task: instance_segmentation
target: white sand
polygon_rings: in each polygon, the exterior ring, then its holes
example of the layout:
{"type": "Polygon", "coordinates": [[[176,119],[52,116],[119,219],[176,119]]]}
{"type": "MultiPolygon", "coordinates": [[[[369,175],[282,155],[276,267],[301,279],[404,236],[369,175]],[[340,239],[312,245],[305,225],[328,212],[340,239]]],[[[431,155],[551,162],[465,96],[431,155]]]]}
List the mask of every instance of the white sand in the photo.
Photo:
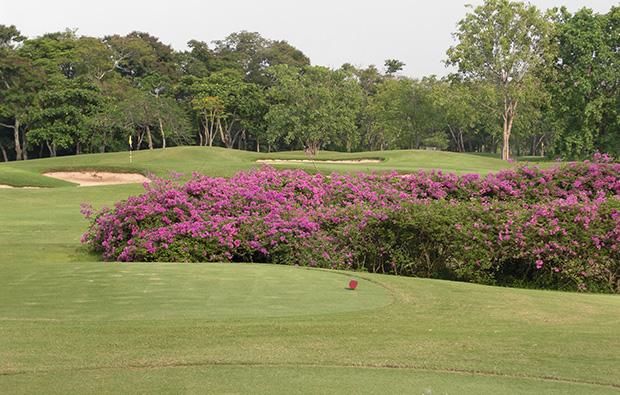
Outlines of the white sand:
{"type": "Polygon", "coordinates": [[[140,183],[150,180],[144,176],[139,174],[127,173],[97,172],[47,172],[42,175],[55,178],[67,181],[77,183],[81,186],[112,185],[117,184],[140,183]]]}

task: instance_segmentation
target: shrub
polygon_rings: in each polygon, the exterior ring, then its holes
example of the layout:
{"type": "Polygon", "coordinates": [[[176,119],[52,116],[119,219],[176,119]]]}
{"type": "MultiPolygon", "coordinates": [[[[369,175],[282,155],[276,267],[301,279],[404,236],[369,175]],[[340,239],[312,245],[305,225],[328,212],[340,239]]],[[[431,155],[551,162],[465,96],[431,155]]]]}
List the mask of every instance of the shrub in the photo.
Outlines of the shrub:
{"type": "Polygon", "coordinates": [[[178,182],[180,175],[175,174],[169,179],[153,177],[145,185],[146,193],[128,198],[98,212],[85,203],[82,210],[93,223],[82,239],[107,260],[136,261],[245,261],[362,270],[402,275],[460,279],[482,283],[620,292],[620,166],[604,156],[598,155],[594,162],[570,163],[545,171],[534,167],[522,166],[482,178],[475,174],[457,176],[436,171],[402,175],[395,173],[310,175],[300,170],[277,171],[267,166],[247,172],[242,172],[229,179],[208,177],[196,173],[184,185],[178,182]]]}

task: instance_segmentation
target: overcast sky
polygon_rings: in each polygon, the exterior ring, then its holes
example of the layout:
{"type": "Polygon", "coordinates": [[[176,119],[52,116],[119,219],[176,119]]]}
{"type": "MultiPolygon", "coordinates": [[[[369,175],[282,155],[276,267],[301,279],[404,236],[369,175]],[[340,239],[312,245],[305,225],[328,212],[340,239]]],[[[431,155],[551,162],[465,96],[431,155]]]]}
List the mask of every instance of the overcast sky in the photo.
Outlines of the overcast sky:
{"type": "MultiPolygon", "coordinates": [[[[313,64],[337,68],[347,62],[362,68],[374,63],[383,72],[385,59],[397,59],[407,63],[401,74],[415,78],[432,75],[445,76],[448,71],[441,62],[446,58],[446,49],[455,44],[451,35],[456,29],[456,23],[470,11],[464,4],[481,5],[483,0],[431,0],[417,1],[317,0],[300,2],[292,0],[105,0],[101,1],[81,0],[0,0],[0,24],[14,25],[27,37],[34,38],[43,34],[77,28],[77,35],[99,37],[115,34],[125,35],[133,31],[148,32],[176,50],[185,50],[187,42],[193,39],[210,43],[242,30],[260,33],[264,38],[286,41],[306,54],[313,64]]],[[[542,10],[565,5],[571,13],[586,6],[599,13],[606,13],[620,2],[607,0],[533,0],[529,2],[542,10]]]]}

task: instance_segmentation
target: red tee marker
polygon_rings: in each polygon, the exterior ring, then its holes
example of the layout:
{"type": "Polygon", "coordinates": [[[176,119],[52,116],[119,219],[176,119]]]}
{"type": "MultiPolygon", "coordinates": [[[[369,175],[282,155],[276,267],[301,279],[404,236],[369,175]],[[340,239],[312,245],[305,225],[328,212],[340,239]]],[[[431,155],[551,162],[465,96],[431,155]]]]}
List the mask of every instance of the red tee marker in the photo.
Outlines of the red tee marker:
{"type": "Polygon", "coordinates": [[[351,290],[355,290],[358,284],[357,280],[351,280],[349,283],[349,287],[351,290]]]}

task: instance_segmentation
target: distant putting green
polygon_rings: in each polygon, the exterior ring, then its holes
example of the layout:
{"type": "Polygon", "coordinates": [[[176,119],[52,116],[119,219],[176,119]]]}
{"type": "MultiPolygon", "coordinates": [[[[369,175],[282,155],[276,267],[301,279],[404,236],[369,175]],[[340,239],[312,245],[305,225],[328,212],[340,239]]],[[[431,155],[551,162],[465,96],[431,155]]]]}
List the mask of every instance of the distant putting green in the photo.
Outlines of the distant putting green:
{"type": "Polygon", "coordinates": [[[316,315],[373,309],[387,306],[392,300],[390,293],[380,286],[349,273],[268,265],[219,263],[192,264],[172,263],[42,263],[26,265],[0,264],[3,277],[0,292],[0,322],[8,320],[59,321],[181,320],[194,319],[211,321],[257,317],[270,317],[300,315],[316,315]],[[349,278],[357,278],[361,285],[354,291],[348,289],[349,278]]]}

